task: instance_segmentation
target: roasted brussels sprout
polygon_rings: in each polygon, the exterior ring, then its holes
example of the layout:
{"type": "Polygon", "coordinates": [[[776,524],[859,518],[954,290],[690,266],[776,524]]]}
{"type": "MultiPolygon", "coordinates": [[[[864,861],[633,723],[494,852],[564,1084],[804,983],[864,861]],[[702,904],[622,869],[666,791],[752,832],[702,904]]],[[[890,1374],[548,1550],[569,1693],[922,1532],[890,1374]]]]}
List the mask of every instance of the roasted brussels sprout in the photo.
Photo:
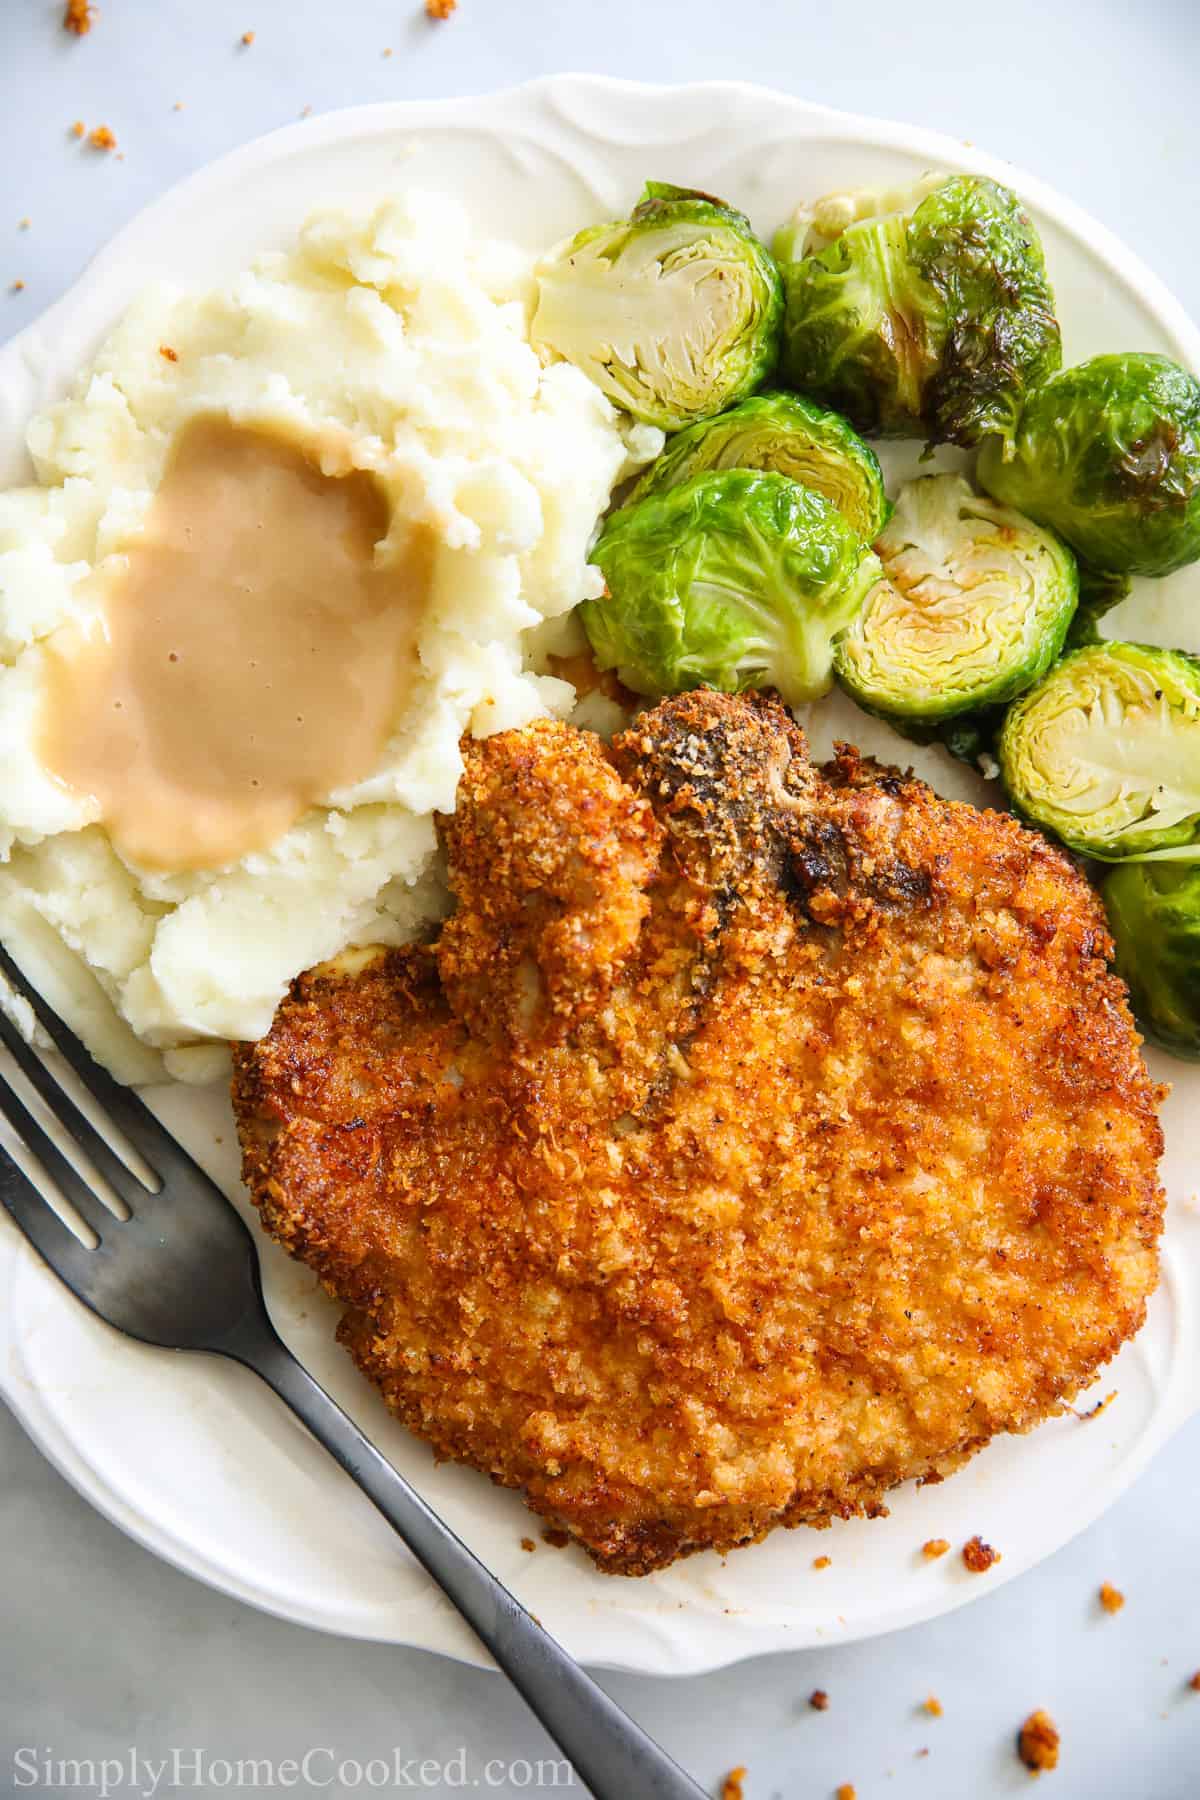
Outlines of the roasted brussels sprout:
{"type": "Polygon", "coordinates": [[[1133,1009],[1147,1037],[1179,1057],[1200,1061],[1200,864],[1134,862],[1118,865],[1105,877],[1102,893],[1115,946],[1115,967],[1129,987],[1133,1009]]]}
{"type": "Polygon", "coordinates": [[[1094,570],[1087,563],[1078,563],[1079,602],[1068,631],[1066,642],[1069,650],[1102,641],[1098,621],[1130,594],[1133,585],[1129,576],[1094,570]]]}
{"type": "Polygon", "coordinates": [[[778,235],[774,246],[783,266],[786,301],[782,369],[787,382],[846,414],[859,429],[871,433],[925,436],[930,443],[974,444],[994,432],[1004,444],[1011,438],[1029,385],[1060,366],[1060,334],[1037,231],[1012,192],[985,178],[958,175],[923,181],[907,193],[864,193],[829,196],[778,235]]]}
{"type": "Polygon", "coordinates": [[[694,424],[675,435],[659,458],[644,472],[629,498],[634,501],[671,488],[706,470],[740,468],[778,471],[831,500],[863,541],[871,544],[891,513],[877,457],[842,416],[797,395],[774,392],[753,397],[715,418],[694,424]]]}
{"type": "Polygon", "coordinates": [[[828,500],[776,472],[730,471],[702,473],[660,495],[653,495],[613,513],[592,552],[610,590],[606,599],[584,603],[580,611],[599,666],[615,669],[633,691],[656,696],[706,685],[732,692],[756,685],[774,685],[790,705],[814,699],[830,688],[833,638],[852,618],[881,570],[877,559],[828,500]]]}
{"type": "Polygon", "coordinates": [[[1061,540],[1015,511],[974,493],[964,477],[950,472],[915,480],[902,489],[893,517],[875,543],[884,574],[835,646],[835,674],[840,683],[867,711],[930,726],[1009,700],[1042,676],[1060,652],[1078,595],[1075,559],[1061,540]]]}
{"type": "Polygon", "coordinates": [[[535,345],[547,347],[578,366],[617,404],[641,421],[670,430],[720,411],[758,388],[776,361],[782,310],[781,278],[771,257],[742,214],[710,196],[651,181],[629,220],[589,227],[545,257],[537,269],[538,300],[530,334],[535,345]]]}
{"type": "Polygon", "coordinates": [[[1018,810],[1081,853],[1112,861],[1147,854],[1186,861],[1200,855],[1200,661],[1180,652],[1111,640],[1070,653],[1034,688],[1010,706],[1000,735],[998,755],[1005,784],[1018,810]]]}
{"type": "Polygon", "coordinates": [[[1200,382],[1170,359],[1155,353],[1102,355],[1049,377],[1030,393],[1013,442],[989,441],[982,446],[977,474],[986,490],[1057,530],[1094,568],[1107,572],[1162,576],[1200,556],[1200,382]]]}

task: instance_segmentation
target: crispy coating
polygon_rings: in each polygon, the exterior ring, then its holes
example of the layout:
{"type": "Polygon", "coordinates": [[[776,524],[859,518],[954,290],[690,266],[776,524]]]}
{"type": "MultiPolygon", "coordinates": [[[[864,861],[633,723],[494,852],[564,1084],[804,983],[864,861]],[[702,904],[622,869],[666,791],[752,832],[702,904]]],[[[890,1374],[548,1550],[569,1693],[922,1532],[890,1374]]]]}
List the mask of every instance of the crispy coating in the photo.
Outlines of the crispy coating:
{"type": "Polygon", "coordinates": [[[785,710],[767,700],[699,692],[663,702],[613,744],[548,720],[468,746],[457,811],[441,824],[457,908],[436,946],[355,954],[298,978],[264,1041],[238,1050],[234,1085],[247,1180],[267,1228],[348,1306],[339,1335],[398,1416],[443,1456],[472,1463],[511,1487],[611,1572],[645,1573],[699,1548],[727,1549],[786,1526],[879,1512],[896,1482],[948,1473],[997,1432],[1022,1432],[1061,1408],[1142,1322],[1162,1219],[1157,1108],[1095,895],[1070,861],[1011,818],[952,803],[845,748],[821,771],[785,710]]]}

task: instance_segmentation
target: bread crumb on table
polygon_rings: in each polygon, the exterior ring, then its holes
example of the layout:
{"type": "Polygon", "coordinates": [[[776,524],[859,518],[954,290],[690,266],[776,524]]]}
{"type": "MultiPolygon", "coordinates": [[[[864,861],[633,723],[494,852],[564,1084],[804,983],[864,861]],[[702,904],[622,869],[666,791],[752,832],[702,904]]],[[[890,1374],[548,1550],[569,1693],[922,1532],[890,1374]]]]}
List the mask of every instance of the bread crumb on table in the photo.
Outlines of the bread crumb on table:
{"type": "Polygon", "coordinates": [[[29,230],[31,223],[29,216],[23,216],[18,222],[18,229],[22,231],[29,230]]]}
{"type": "Polygon", "coordinates": [[[923,1701],[923,1710],[928,1714],[934,1717],[942,1717],[944,1710],[942,1704],[938,1698],[931,1694],[923,1701]]]}
{"type": "Polygon", "coordinates": [[[1060,1734],[1047,1713],[1042,1709],[1038,1709],[1029,1715],[1020,1729],[1017,1743],[1018,1753],[1024,1765],[1036,1774],[1058,1767],[1060,1734]]]}
{"type": "Polygon", "coordinates": [[[922,1554],[926,1559],[935,1560],[945,1555],[951,1547],[949,1540],[942,1538],[934,1538],[926,1541],[922,1546],[922,1554]]]}
{"type": "Polygon", "coordinates": [[[977,1534],[965,1543],[962,1550],[962,1559],[967,1569],[974,1573],[984,1573],[1001,1560],[1001,1555],[991,1546],[985,1543],[977,1534]]]}
{"type": "Polygon", "coordinates": [[[24,291],[26,284],[23,279],[18,278],[13,280],[10,287],[10,291],[15,294],[24,291]]]}
{"type": "Polygon", "coordinates": [[[1101,1605],[1106,1612],[1112,1614],[1119,1612],[1125,1604],[1125,1595],[1108,1582],[1104,1582],[1099,1589],[1099,1600],[1101,1605]]]}
{"type": "Polygon", "coordinates": [[[829,1698],[826,1691],[818,1688],[813,1691],[809,1698],[809,1704],[812,1709],[819,1711],[826,1711],[829,1706],[829,1698]]]}
{"type": "Polygon", "coordinates": [[[66,0],[63,18],[63,28],[79,37],[87,35],[91,30],[98,15],[96,7],[88,0],[66,0]]]}
{"type": "Polygon", "coordinates": [[[812,1565],[814,1570],[822,1570],[831,1566],[831,1558],[827,1555],[823,1555],[814,1559],[812,1565]]]}
{"type": "Polygon", "coordinates": [[[443,21],[449,19],[456,9],[458,0],[425,0],[425,10],[429,19],[436,21],[443,21]]]}
{"type": "Polygon", "coordinates": [[[1200,1669],[1191,1678],[1189,1684],[1189,1688],[1200,1693],[1200,1669]]]}
{"type": "Polygon", "coordinates": [[[166,345],[159,345],[159,354],[167,361],[173,363],[177,363],[179,359],[177,351],[172,346],[166,345]]]}
{"type": "Polygon", "coordinates": [[[256,33],[252,30],[244,32],[241,36],[240,41],[241,46],[247,48],[251,47],[255,41],[256,33]]]}
{"type": "Polygon", "coordinates": [[[85,136],[86,128],[82,120],[76,120],[70,127],[70,135],[79,140],[85,136]]]}
{"type": "Polygon", "coordinates": [[[857,1791],[853,1785],[849,1784],[841,1784],[836,1791],[836,1800],[857,1800],[857,1791]]]}
{"type": "Polygon", "coordinates": [[[534,1540],[527,1536],[523,1536],[520,1541],[520,1546],[523,1551],[531,1553],[536,1550],[536,1545],[534,1540]]]}
{"type": "Polygon", "coordinates": [[[722,1800],[745,1800],[743,1784],[747,1771],[745,1765],[740,1765],[729,1772],[722,1784],[720,1792],[722,1800]]]}
{"type": "Polygon", "coordinates": [[[109,126],[103,124],[96,127],[89,133],[88,138],[89,145],[95,150],[108,152],[115,149],[117,144],[117,138],[109,126]]]}

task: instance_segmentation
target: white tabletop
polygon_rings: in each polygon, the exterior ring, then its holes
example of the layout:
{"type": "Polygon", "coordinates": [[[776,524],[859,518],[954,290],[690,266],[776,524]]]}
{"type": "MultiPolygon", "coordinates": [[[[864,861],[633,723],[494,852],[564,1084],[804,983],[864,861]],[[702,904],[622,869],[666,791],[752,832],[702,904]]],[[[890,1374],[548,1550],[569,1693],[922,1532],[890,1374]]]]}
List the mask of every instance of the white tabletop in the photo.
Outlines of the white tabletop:
{"type": "MultiPolygon", "coordinates": [[[[1194,212],[1200,153],[1200,7],[1195,0],[1014,0],[975,9],[958,0],[809,5],[790,0],[462,0],[453,20],[433,27],[413,0],[103,0],[95,30],[80,42],[59,30],[57,0],[0,0],[0,341],[55,298],[114,229],[176,179],[232,146],[302,113],[380,99],[477,92],[566,68],[668,81],[739,75],[862,112],[912,119],[969,138],[1041,175],[1116,229],[1200,315],[1200,241],[1194,212]],[[73,120],[114,130],[118,152],[90,152],[69,135],[73,120]]],[[[862,1800],[990,1800],[1027,1790],[1030,1780],[1013,1755],[1014,1729],[1033,1707],[1045,1706],[1062,1730],[1062,1761],[1046,1792],[1069,1800],[1193,1800],[1200,1791],[1200,1695],[1186,1685],[1200,1664],[1199,1424],[1191,1424],[1105,1519],[1039,1570],[940,1622],[865,1645],[774,1657],[704,1678],[673,1682],[606,1675],[604,1684],[714,1792],[731,1765],[747,1764],[746,1800],[828,1800],[847,1781],[862,1800]],[[1095,1595],[1106,1579],[1128,1596],[1120,1615],[1106,1616],[1095,1595]],[[807,1706],[814,1687],[829,1692],[828,1711],[807,1706]],[[928,1694],[942,1701],[940,1719],[922,1709],[928,1694]]],[[[538,1762],[553,1752],[501,1680],[424,1654],[331,1639],[258,1615],[161,1565],[89,1510],[0,1412],[0,1792],[151,1794],[234,1792],[238,1759],[310,1760],[289,1792],[331,1795],[372,1791],[339,1761],[385,1759],[401,1777],[377,1792],[453,1792],[466,1781],[501,1797],[538,1791],[538,1762]],[[47,1772],[47,1760],[84,1759],[81,1769],[47,1772]]]]}

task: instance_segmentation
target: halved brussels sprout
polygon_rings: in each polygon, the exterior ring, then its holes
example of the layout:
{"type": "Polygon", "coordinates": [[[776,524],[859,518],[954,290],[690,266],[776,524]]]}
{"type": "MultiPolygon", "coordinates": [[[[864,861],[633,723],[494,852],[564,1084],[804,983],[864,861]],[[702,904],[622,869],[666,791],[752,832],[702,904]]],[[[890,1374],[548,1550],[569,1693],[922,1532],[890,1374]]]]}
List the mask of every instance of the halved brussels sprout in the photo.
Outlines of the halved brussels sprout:
{"type": "Polygon", "coordinates": [[[616,668],[622,681],[636,692],[660,697],[702,684],[732,692],[760,684],[774,686],[790,705],[809,701],[829,690],[833,637],[851,620],[880,571],[879,562],[828,500],[776,472],[731,471],[703,473],[660,495],[653,495],[612,515],[591,554],[607,579],[608,597],[583,604],[580,610],[599,667],[616,668]]]}
{"type": "Polygon", "coordinates": [[[1011,705],[999,737],[998,754],[1005,786],[1019,810],[1075,850],[1107,861],[1146,856],[1185,861],[1200,856],[1200,662],[1184,653],[1111,640],[1068,654],[1039,684],[1011,705]]]}
{"type": "Polygon", "coordinates": [[[1061,541],[1014,510],[975,494],[962,475],[948,473],[918,479],[902,488],[894,515],[875,543],[884,574],[834,648],[836,679],[862,707],[882,716],[930,725],[1009,700],[1043,676],[1060,652],[1078,598],[1075,558],[1061,541]]]}
{"type": "Polygon", "coordinates": [[[985,178],[958,175],[925,180],[906,192],[867,191],[827,197],[776,236],[775,251],[783,265],[786,300],[782,367],[787,382],[845,413],[859,429],[871,433],[925,436],[930,443],[974,444],[989,433],[1012,437],[1028,386],[1059,366],[1062,350],[1040,240],[1013,192],[985,178]]]}
{"type": "Polygon", "coordinates": [[[1159,577],[1200,557],[1200,382],[1171,359],[1152,353],[1102,355],[1049,377],[1031,392],[1012,443],[987,442],[980,452],[978,476],[986,490],[1056,529],[1095,569],[1159,577]]]}
{"type": "Polygon", "coordinates": [[[781,280],[775,263],[742,214],[710,196],[651,181],[629,220],[589,227],[545,257],[537,268],[538,301],[531,328],[533,345],[546,347],[578,366],[617,404],[641,421],[670,430],[720,411],[757,388],[776,362],[782,310],[781,280]]]}
{"type": "Polygon", "coordinates": [[[1200,1061],[1200,865],[1137,862],[1120,864],[1105,877],[1102,893],[1114,942],[1116,969],[1128,985],[1133,1009],[1147,1037],[1175,1055],[1200,1061]]]}
{"type": "Polygon", "coordinates": [[[644,472],[629,498],[632,502],[669,489],[704,471],[734,468],[774,470],[819,493],[835,505],[863,541],[871,544],[890,514],[881,468],[874,454],[843,417],[795,394],[773,393],[754,396],[715,418],[687,427],[670,440],[661,456],[644,472]]]}

